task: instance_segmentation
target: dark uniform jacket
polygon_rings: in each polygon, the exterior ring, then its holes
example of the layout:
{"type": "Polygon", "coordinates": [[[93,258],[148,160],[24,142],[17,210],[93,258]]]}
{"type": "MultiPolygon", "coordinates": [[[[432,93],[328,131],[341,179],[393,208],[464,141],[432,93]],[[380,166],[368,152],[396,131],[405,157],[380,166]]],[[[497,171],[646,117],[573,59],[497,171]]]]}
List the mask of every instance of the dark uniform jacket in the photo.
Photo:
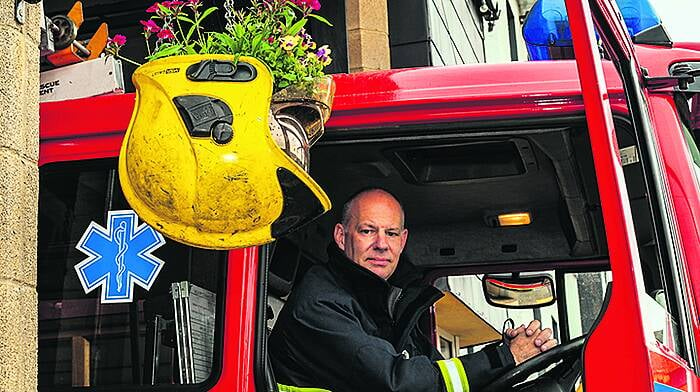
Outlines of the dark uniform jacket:
{"type": "MultiPolygon", "coordinates": [[[[378,392],[387,391],[442,392],[447,389],[437,363],[442,357],[418,326],[418,319],[443,294],[432,286],[419,285],[420,277],[405,259],[400,260],[398,268],[388,282],[350,260],[333,243],[329,248],[329,263],[311,267],[292,293],[280,314],[269,339],[269,353],[277,383],[291,386],[323,388],[336,392],[378,392]],[[402,289],[396,297],[397,287],[402,289]]],[[[470,389],[476,391],[500,374],[513,367],[513,358],[508,347],[493,345],[479,352],[459,357],[466,373],[470,389]]]]}

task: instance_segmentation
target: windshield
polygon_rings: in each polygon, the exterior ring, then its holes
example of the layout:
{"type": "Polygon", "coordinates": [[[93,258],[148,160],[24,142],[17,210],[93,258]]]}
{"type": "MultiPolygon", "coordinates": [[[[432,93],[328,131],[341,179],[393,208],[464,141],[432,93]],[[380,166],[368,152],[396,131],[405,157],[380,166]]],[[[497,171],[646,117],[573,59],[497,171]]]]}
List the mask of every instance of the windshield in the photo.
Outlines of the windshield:
{"type": "MultiPolygon", "coordinates": [[[[556,291],[560,304],[556,302],[550,305],[540,307],[534,306],[522,309],[512,309],[494,306],[488,303],[484,296],[482,286],[483,275],[473,275],[451,276],[447,278],[446,295],[436,306],[436,314],[438,337],[441,352],[447,356],[461,355],[476,351],[485,344],[495,340],[492,331],[498,334],[497,339],[501,338],[500,334],[506,320],[512,319],[516,327],[520,325],[527,325],[532,319],[542,322],[542,328],[551,328],[555,339],[562,340],[562,336],[571,339],[584,335],[590,330],[601,310],[608,282],[613,281],[609,270],[601,272],[580,272],[562,273],[558,275],[556,291]],[[482,340],[475,340],[473,336],[461,336],[459,331],[450,329],[449,316],[454,315],[454,310],[444,304],[449,301],[451,295],[456,296],[462,303],[464,315],[473,313],[478,316],[468,323],[472,324],[471,332],[480,331],[479,336],[483,336],[482,340]],[[560,315],[560,309],[566,311],[560,315]]],[[[555,271],[544,271],[537,274],[546,274],[554,278],[555,271]]]]}

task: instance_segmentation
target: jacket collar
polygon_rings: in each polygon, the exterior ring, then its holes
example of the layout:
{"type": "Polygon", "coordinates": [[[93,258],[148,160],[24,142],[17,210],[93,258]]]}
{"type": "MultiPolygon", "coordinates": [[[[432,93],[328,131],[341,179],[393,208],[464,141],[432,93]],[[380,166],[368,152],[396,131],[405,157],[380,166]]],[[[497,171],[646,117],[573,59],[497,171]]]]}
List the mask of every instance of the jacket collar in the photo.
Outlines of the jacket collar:
{"type": "Polygon", "coordinates": [[[401,255],[396,269],[387,282],[383,279],[349,259],[338,247],[335,243],[331,243],[328,248],[329,263],[335,271],[343,273],[344,280],[348,280],[353,286],[360,285],[364,288],[369,286],[384,290],[390,285],[402,288],[419,285],[422,274],[419,269],[412,264],[405,255],[401,255]]]}
{"type": "Polygon", "coordinates": [[[398,266],[388,281],[386,281],[348,258],[343,251],[339,249],[335,243],[331,243],[328,248],[329,267],[332,273],[341,281],[347,284],[358,301],[376,316],[391,318],[388,309],[388,300],[391,286],[399,287],[403,289],[402,297],[411,300],[418,296],[426,287],[421,284],[422,273],[404,256],[400,257],[398,266]]]}
{"type": "Polygon", "coordinates": [[[349,283],[352,289],[362,289],[353,291],[360,291],[369,290],[376,294],[377,292],[384,293],[389,289],[389,284],[383,279],[352,261],[339,249],[335,243],[331,243],[328,247],[328,256],[329,266],[334,273],[343,281],[349,283]]]}
{"type": "Polygon", "coordinates": [[[429,285],[423,285],[421,281],[422,275],[420,270],[414,266],[405,257],[401,257],[396,270],[388,282],[350,260],[335,244],[331,243],[328,248],[329,261],[328,266],[331,272],[339,281],[348,286],[356,300],[378,321],[384,325],[395,325],[396,336],[393,337],[392,342],[397,350],[403,345],[423,310],[430,306],[443,295],[438,289],[429,285]],[[391,286],[401,287],[403,291],[397,302],[393,319],[389,313],[388,302],[391,286]]]}

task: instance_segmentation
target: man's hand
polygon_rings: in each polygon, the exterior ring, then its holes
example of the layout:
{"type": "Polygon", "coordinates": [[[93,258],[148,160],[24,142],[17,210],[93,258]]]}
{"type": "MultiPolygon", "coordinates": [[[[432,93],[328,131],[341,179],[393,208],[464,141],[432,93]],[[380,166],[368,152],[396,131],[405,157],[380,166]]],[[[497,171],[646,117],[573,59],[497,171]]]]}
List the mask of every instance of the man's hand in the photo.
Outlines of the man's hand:
{"type": "Polygon", "coordinates": [[[508,328],[505,332],[507,336],[511,338],[509,346],[515,360],[516,366],[525,361],[533,357],[554,347],[558,344],[557,340],[551,338],[552,332],[550,328],[540,329],[541,325],[540,320],[532,320],[527,328],[523,325],[516,329],[508,328]]]}

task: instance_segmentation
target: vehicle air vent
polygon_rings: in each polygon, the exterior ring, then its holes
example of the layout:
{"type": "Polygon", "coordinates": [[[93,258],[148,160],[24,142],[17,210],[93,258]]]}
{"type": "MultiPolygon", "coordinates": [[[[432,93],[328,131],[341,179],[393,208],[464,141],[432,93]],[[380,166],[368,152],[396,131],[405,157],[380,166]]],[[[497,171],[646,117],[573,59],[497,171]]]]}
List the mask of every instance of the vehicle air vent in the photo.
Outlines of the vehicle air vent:
{"type": "Polygon", "coordinates": [[[528,142],[522,139],[510,139],[499,141],[486,141],[445,145],[422,146],[391,150],[389,153],[394,164],[408,182],[420,184],[429,184],[467,182],[523,175],[537,167],[533,152],[528,142]]]}

